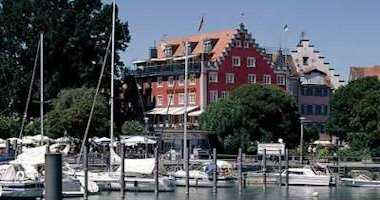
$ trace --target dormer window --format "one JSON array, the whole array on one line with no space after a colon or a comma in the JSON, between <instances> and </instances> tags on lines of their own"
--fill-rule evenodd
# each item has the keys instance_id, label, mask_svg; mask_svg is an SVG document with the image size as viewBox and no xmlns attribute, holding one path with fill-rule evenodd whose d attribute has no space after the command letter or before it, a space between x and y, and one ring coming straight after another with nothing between
<instances>
[{"instance_id":1,"label":"dormer window","mask_svg":"<svg viewBox=\"0 0 380 200\"><path fill-rule=\"evenodd\" d=\"M166 46L164 50L164 53L165 57L171 57L173 54L172 46Z\"/></svg>"},{"instance_id":2,"label":"dormer window","mask_svg":"<svg viewBox=\"0 0 380 200\"><path fill-rule=\"evenodd\" d=\"M303 57L303 65L308 65L308 61L309 57Z\"/></svg>"},{"instance_id":3,"label":"dormer window","mask_svg":"<svg viewBox=\"0 0 380 200\"><path fill-rule=\"evenodd\" d=\"M206 40L204 43L204 52L207 53L211 52L212 48L212 41L210 40Z\"/></svg>"}]
</instances>

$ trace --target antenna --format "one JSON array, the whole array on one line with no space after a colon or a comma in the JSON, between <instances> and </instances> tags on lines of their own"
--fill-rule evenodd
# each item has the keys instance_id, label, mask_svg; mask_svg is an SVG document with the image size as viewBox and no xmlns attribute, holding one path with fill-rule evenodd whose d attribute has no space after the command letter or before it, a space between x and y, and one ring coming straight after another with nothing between
<instances>
[{"instance_id":1,"label":"antenna","mask_svg":"<svg viewBox=\"0 0 380 200\"><path fill-rule=\"evenodd\" d=\"M301 33L301 40L307 39L306 38L306 33L307 32L303 31Z\"/></svg>"}]
</instances>

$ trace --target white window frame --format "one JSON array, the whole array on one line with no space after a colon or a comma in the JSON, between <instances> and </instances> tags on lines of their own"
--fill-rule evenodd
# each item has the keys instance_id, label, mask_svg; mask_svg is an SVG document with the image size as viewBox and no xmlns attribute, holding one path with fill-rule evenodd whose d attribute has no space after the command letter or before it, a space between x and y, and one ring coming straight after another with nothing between
<instances>
[{"instance_id":1,"label":"white window frame","mask_svg":"<svg viewBox=\"0 0 380 200\"><path fill-rule=\"evenodd\" d=\"M157 106L163 106L163 96L161 95L157 95Z\"/></svg>"},{"instance_id":2,"label":"white window frame","mask_svg":"<svg viewBox=\"0 0 380 200\"><path fill-rule=\"evenodd\" d=\"M208 77L209 84L210 83L218 83L218 72L209 72Z\"/></svg>"},{"instance_id":3,"label":"white window frame","mask_svg":"<svg viewBox=\"0 0 380 200\"><path fill-rule=\"evenodd\" d=\"M256 67L256 58L254 57L247 57L247 67L251 68Z\"/></svg>"},{"instance_id":4,"label":"white window frame","mask_svg":"<svg viewBox=\"0 0 380 200\"><path fill-rule=\"evenodd\" d=\"M178 96L178 104L182 105L185 104L185 97L184 93L179 93Z\"/></svg>"},{"instance_id":5,"label":"white window frame","mask_svg":"<svg viewBox=\"0 0 380 200\"><path fill-rule=\"evenodd\" d=\"M195 105L196 103L196 94L194 93L190 93L189 96L189 102L187 102L191 105Z\"/></svg>"},{"instance_id":6,"label":"white window frame","mask_svg":"<svg viewBox=\"0 0 380 200\"><path fill-rule=\"evenodd\" d=\"M169 76L168 79L168 87L173 87L175 82L174 76Z\"/></svg>"},{"instance_id":7,"label":"white window frame","mask_svg":"<svg viewBox=\"0 0 380 200\"><path fill-rule=\"evenodd\" d=\"M170 46L166 46L164 49L164 53L165 57L169 57L173 56L173 48Z\"/></svg>"},{"instance_id":8,"label":"white window frame","mask_svg":"<svg viewBox=\"0 0 380 200\"><path fill-rule=\"evenodd\" d=\"M163 86L163 82L161 81L163 81L163 77L159 76L157 78L157 87L162 87Z\"/></svg>"},{"instance_id":9,"label":"white window frame","mask_svg":"<svg viewBox=\"0 0 380 200\"><path fill-rule=\"evenodd\" d=\"M271 83L271 76L266 74L263 76L264 82L265 85L270 85Z\"/></svg>"},{"instance_id":10,"label":"white window frame","mask_svg":"<svg viewBox=\"0 0 380 200\"><path fill-rule=\"evenodd\" d=\"M183 85L184 85L185 80L183 79L185 79L184 75L180 75L178 78L178 85L182 86Z\"/></svg>"},{"instance_id":11,"label":"white window frame","mask_svg":"<svg viewBox=\"0 0 380 200\"><path fill-rule=\"evenodd\" d=\"M226 80L225 79L226 83L227 84L234 84L235 82L235 74L233 73L227 73L225 74Z\"/></svg>"},{"instance_id":12,"label":"white window frame","mask_svg":"<svg viewBox=\"0 0 380 200\"><path fill-rule=\"evenodd\" d=\"M216 101L218 98L218 91L216 90L210 90L209 93L209 97L210 103Z\"/></svg>"},{"instance_id":13,"label":"white window frame","mask_svg":"<svg viewBox=\"0 0 380 200\"><path fill-rule=\"evenodd\" d=\"M229 96L229 92L227 91L221 91L221 98L225 98Z\"/></svg>"},{"instance_id":14,"label":"white window frame","mask_svg":"<svg viewBox=\"0 0 380 200\"><path fill-rule=\"evenodd\" d=\"M248 79L247 77L248 83L249 84L255 84L256 82L256 74L248 74ZM251 78L249 77L253 77L253 81Z\"/></svg>"},{"instance_id":15,"label":"white window frame","mask_svg":"<svg viewBox=\"0 0 380 200\"><path fill-rule=\"evenodd\" d=\"M277 84L280 85L285 85L286 81L285 80L285 75L278 75L276 76L277 82ZM282 80L280 83L280 78Z\"/></svg>"},{"instance_id":16,"label":"white window frame","mask_svg":"<svg viewBox=\"0 0 380 200\"><path fill-rule=\"evenodd\" d=\"M241 65L241 58L238 56L232 56L232 66L236 67L240 67ZM235 62L236 61L238 62Z\"/></svg>"}]
</instances>

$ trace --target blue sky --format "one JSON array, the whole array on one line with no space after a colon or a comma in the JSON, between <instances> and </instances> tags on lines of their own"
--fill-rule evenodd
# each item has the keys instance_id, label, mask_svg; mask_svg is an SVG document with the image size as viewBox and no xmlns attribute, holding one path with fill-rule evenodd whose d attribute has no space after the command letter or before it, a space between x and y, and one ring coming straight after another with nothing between
<instances>
[{"instance_id":1,"label":"blue sky","mask_svg":"<svg viewBox=\"0 0 380 200\"><path fill-rule=\"evenodd\" d=\"M203 31L212 31L236 27L242 20L260 46L275 47L286 44L287 48L294 49L299 39L301 31L305 31L307 36L315 46L339 73L347 78L350 66L362 66L380 64L380 1L366 0L302 0L241 0L237 1L217 0L192 0L188 1L174 0L147 0L143 1L131 0L116 0L119 7L121 20L129 22L131 35L130 47L121 55L124 61L128 66L134 60L147 58L149 46L153 46L155 40L158 41L166 34L170 36L177 36L195 34L201 16L205 14L205 23ZM283 24L288 24L289 30L285 39L283 32ZM244 18L239 14L244 12Z\"/></svg>"}]
</instances>

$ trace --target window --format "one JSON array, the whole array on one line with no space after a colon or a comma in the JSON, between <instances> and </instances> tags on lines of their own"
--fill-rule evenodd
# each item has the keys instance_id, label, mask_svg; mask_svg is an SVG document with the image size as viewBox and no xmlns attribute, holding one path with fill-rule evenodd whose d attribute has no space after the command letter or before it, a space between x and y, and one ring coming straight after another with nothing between
<instances>
[{"instance_id":1,"label":"window","mask_svg":"<svg viewBox=\"0 0 380 200\"><path fill-rule=\"evenodd\" d=\"M323 105L322 115L327 115L328 113L328 106L327 105Z\"/></svg>"},{"instance_id":2,"label":"window","mask_svg":"<svg viewBox=\"0 0 380 200\"><path fill-rule=\"evenodd\" d=\"M189 104L193 105L196 104L196 97L195 93L190 93L189 96Z\"/></svg>"},{"instance_id":3,"label":"window","mask_svg":"<svg viewBox=\"0 0 380 200\"><path fill-rule=\"evenodd\" d=\"M241 62L240 61L240 57L238 56L233 56L232 59L232 65L238 67L240 66Z\"/></svg>"},{"instance_id":4,"label":"window","mask_svg":"<svg viewBox=\"0 0 380 200\"><path fill-rule=\"evenodd\" d=\"M235 77L233 73L226 73L226 84L234 84L235 82Z\"/></svg>"},{"instance_id":5,"label":"window","mask_svg":"<svg viewBox=\"0 0 380 200\"><path fill-rule=\"evenodd\" d=\"M216 72L209 72L209 76L208 76L210 84L211 83L217 83L218 81L218 73Z\"/></svg>"},{"instance_id":6,"label":"window","mask_svg":"<svg viewBox=\"0 0 380 200\"><path fill-rule=\"evenodd\" d=\"M228 97L229 96L229 92L227 91L221 91L221 97L224 98Z\"/></svg>"},{"instance_id":7,"label":"window","mask_svg":"<svg viewBox=\"0 0 380 200\"><path fill-rule=\"evenodd\" d=\"M173 76L169 76L168 79L168 85L169 87L173 87L174 85L174 77Z\"/></svg>"},{"instance_id":8,"label":"window","mask_svg":"<svg viewBox=\"0 0 380 200\"><path fill-rule=\"evenodd\" d=\"M236 40L236 44L235 42L236 46L237 47L242 47L242 45L241 40Z\"/></svg>"},{"instance_id":9,"label":"window","mask_svg":"<svg viewBox=\"0 0 380 200\"><path fill-rule=\"evenodd\" d=\"M248 74L248 82L249 84L253 84L256 83L256 75L254 74Z\"/></svg>"},{"instance_id":10,"label":"window","mask_svg":"<svg viewBox=\"0 0 380 200\"><path fill-rule=\"evenodd\" d=\"M313 92L314 94L313 89L314 88L310 88L310 87L306 89L306 96L313 96Z\"/></svg>"},{"instance_id":11,"label":"window","mask_svg":"<svg viewBox=\"0 0 380 200\"><path fill-rule=\"evenodd\" d=\"M309 57L303 57L303 65L308 65L308 61Z\"/></svg>"},{"instance_id":12,"label":"window","mask_svg":"<svg viewBox=\"0 0 380 200\"><path fill-rule=\"evenodd\" d=\"M306 113L307 105L302 104L301 107L301 115L305 115Z\"/></svg>"},{"instance_id":13,"label":"window","mask_svg":"<svg viewBox=\"0 0 380 200\"><path fill-rule=\"evenodd\" d=\"M211 90L213 91L209 91L209 97L210 103L216 101L218 98L218 91L216 90Z\"/></svg>"},{"instance_id":14,"label":"window","mask_svg":"<svg viewBox=\"0 0 380 200\"><path fill-rule=\"evenodd\" d=\"M313 105L307 105L307 113L305 114L309 115L313 115Z\"/></svg>"},{"instance_id":15,"label":"window","mask_svg":"<svg viewBox=\"0 0 380 200\"><path fill-rule=\"evenodd\" d=\"M162 106L163 104L163 97L160 95L158 95L157 98L157 104L158 106Z\"/></svg>"},{"instance_id":16,"label":"window","mask_svg":"<svg viewBox=\"0 0 380 200\"><path fill-rule=\"evenodd\" d=\"M315 105L315 115L322 115L322 106L320 105Z\"/></svg>"},{"instance_id":17,"label":"window","mask_svg":"<svg viewBox=\"0 0 380 200\"><path fill-rule=\"evenodd\" d=\"M329 96L329 89L327 88L323 88L322 91L322 96L324 97Z\"/></svg>"},{"instance_id":18,"label":"window","mask_svg":"<svg viewBox=\"0 0 380 200\"><path fill-rule=\"evenodd\" d=\"M249 48L249 42L248 41L244 41L244 48Z\"/></svg>"},{"instance_id":19,"label":"window","mask_svg":"<svg viewBox=\"0 0 380 200\"><path fill-rule=\"evenodd\" d=\"M172 47L170 46L166 46L164 50L164 53L165 57L171 57L173 53L172 52Z\"/></svg>"},{"instance_id":20,"label":"window","mask_svg":"<svg viewBox=\"0 0 380 200\"><path fill-rule=\"evenodd\" d=\"M314 95L317 96L322 96L322 88L315 88Z\"/></svg>"},{"instance_id":21,"label":"window","mask_svg":"<svg viewBox=\"0 0 380 200\"><path fill-rule=\"evenodd\" d=\"M211 40L208 40L204 42L204 49L205 53L207 53L211 52L212 48L212 44Z\"/></svg>"},{"instance_id":22,"label":"window","mask_svg":"<svg viewBox=\"0 0 380 200\"><path fill-rule=\"evenodd\" d=\"M174 94L168 94L168 105L171 104L169 105L174 105L175 101L174 103Z\"/></svg>"},{"instance_id":23,"label":"window","mask_svg":"<svg viewBox=\"0 0 380 200\"><path fill-rule=\"evenodd\" d=\"M247 60L247 67L256 67L256 61L255 57L248 57Z\"/></svg>"},{"instance_id":24,"label":"window","mask_svg":"<svg viewBox=\"0 0 380 200\"><path fill-rule=\"evenodd\" d=\"M157 85L158 87L162 87L162 77L157 77Z\"/></svg>"},{"instance_id":25,"label":"window","mask_svg":"<svg viewBox=\"0 0 380 200\"><path fill-rule=\"evenodd\" d=\"M277 84L280 85L285 85L285 76L283 75L277 75L276 79L277 77Z\"/></svg>"},{"instance_id":26,"label":"window","mask_svg":"<svg viewBox=\"0 0 380 200\"><path fill-rule=\"evenodd\" d=\"M264 80L264 84L271 84L271 76L269 75L265 75L263 76Z\"/></svg>"},{"instance_id":27,"label":"window","mask_svg":"<svg viewBox=\"0 0 380 200\"><path fill-rule=\"evenodd\" d=\"M196 75L195 74L191 74L189 78L190 80L190 85L195 85L196 81Z\"/></svg>"},{"instance_id":28,"label":"window","mask_svg":"<svg viewBox=\"0 0 380 200\"><path fill-rule=\"evenodd\" d=\"M178 84L180 85L184 85L184 75L180 75L179 78L179 83Z\"/></svg>"},{"instance_id":29,"label":"window","mask_svg":"<svg viewBox=\"0 0 380 200\"><path fill-rule=\"evenodd\" d=\"M184 104L185 98L184 97L184 93L179 93L178 96L178 104Z\"/></svg>"}]
</instances>

